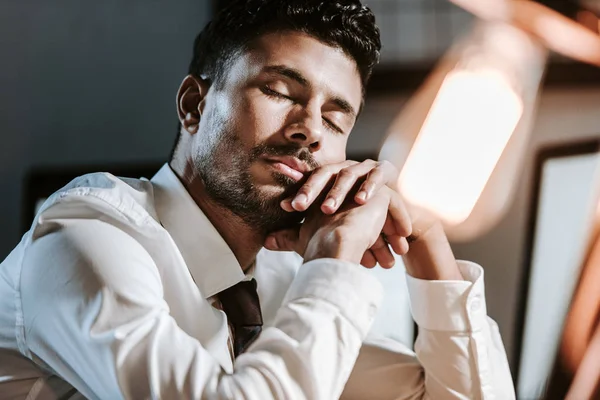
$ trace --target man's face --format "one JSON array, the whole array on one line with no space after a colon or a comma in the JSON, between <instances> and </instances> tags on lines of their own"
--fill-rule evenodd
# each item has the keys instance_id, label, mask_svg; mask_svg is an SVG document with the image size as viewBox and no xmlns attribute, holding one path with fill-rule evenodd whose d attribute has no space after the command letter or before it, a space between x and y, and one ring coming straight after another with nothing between
<instances>
[{"instance_id":1,"label":"man's face","mask_svg":"<svg viewBox=\"0 0 600 400\"><path fill-rule=\"evenodd\" d=\"M294 192L309 172L319 166L345 160L345 150L349 133L354 125L362 98L362 87L356 63L341 51L302 33L290 32L265 35L253 43L251 50L235 59L221 85L214 84L207 93L198 131L194 136L192 154L194 164L201 176L209 196L257 228L265 232L283 228L299 221L300 216L286 213L279 205L280 201Z\"/></svg>"}]
</instances>

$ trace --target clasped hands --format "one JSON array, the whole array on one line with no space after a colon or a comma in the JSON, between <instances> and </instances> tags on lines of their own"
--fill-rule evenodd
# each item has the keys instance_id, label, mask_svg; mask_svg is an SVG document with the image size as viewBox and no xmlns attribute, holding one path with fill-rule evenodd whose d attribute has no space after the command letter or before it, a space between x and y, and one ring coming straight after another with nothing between
<instances>
[{"instance_id":1,"label":"clasped hands","mask_svg":"<svg viewBox=\"0 0 600 400\"><path fill-rule=\"evenodd\" d=\"M377 263L384 268L394 267L395 259L391 251L399 255L405 255L409 249L407 238L413 234L413 224L407 207L397 192L391 188L397 183L399 172L392 164L386 161L378 162L371 160L361 162L349 161L320 167L313 172L295 195L282 201L280 207L289 212L306 212L305 219L298 227L271 233L266 239L265 246L268 250L285 251L295 251L304 257L305 262L319 258L335 258L356 263L372 269Z\"/></svg>"}]
</instances>

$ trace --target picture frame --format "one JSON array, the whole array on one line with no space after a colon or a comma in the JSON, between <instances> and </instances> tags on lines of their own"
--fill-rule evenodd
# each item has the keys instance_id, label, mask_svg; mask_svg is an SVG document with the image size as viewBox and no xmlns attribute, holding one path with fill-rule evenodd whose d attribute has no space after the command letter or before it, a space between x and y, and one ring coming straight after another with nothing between
<instances>
[{"instance_id":1,"label":"picture frame","mask_svg":"<svg viewBox=\"0 0 600 400\"><path fill-rule=\"evenodd\" d=\"M515 325L515 336L513 377L518 399L537 399L542 396L551 376L563 330L563 326L578 282L591 238L600 185L600 138L582 142L562 143L540 149L535 160L533 187L529 208L524 259L523 263L518 312Z\"/></svg>"}]
</instances>

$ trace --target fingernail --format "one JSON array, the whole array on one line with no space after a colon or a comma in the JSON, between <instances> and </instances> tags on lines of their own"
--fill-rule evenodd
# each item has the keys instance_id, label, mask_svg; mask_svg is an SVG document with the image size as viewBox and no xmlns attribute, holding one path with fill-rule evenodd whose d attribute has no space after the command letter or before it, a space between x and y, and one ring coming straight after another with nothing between
<instances>
[{"instance_id":1,"label":"fingernail","mask_svg":"<svg viewBox=\"0 0 600 400\"><path fill-rule=\"evenodd\" d=\"M323 206L330 207L335 207L335 205L336 203L334 198L327 198L323 204Z\"/></svg>"},{"instance_id":2,"label":"fingernail","mask_svg":"<svg viewBox=\"0 0 600 400\"><path fill-rule=\"evenodd\" d=\"M297 203L305 203L308 201L308 197L304 194L300 194L296 196L292 202L292 204Z\"/></svg>"},{"instance_id":3,"label":"fingernail","mask_svg":"<svg viewBox=\"0 0 600 400\"><path fill-rule=\"evenodd\" d=\"M365 190L362 190L357 194L357 198L364 201L365 199L366 201L367 196L367 192Z\"/></svg>"}]
</instances>

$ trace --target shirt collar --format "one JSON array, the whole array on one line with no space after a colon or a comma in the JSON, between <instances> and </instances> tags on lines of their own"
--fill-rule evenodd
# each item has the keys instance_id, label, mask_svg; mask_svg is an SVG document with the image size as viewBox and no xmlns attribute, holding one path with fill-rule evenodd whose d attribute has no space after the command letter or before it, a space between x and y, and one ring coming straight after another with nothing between
<instances>
[{"instance_id":1,"label":"shirt collar","mask_svg":"<svg viewBox=\"0 0 600 400\"><path fill-rule=\"evenodd\" d=\"M154 187L155 205L160 222L170 235L181 253L192 276L203 295L208 298L244 280L252 277L245 274L230 248L207 217L197 205L168 164L165 164L151 180ZM253 269L248 273L253 274Z\"/></svg>"}]
</instances>

